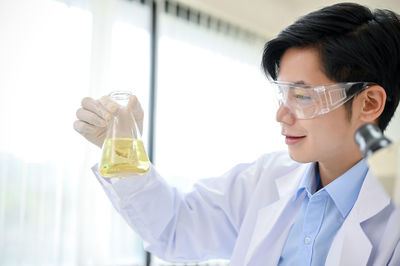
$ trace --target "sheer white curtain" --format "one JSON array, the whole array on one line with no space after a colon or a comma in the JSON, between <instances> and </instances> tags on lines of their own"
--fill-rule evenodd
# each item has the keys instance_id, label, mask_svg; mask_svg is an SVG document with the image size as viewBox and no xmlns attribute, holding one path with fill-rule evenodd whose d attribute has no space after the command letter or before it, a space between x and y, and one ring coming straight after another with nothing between
<instances>
[{"instance_id":1,"label":"sheer white curtain","mask_svg":"<svg viewBox=\"0 0 400 266\"><path fill-rule=\"evenodd\" d=\"M218 176L238 163L253 161L261 154L285 148L279 132L279 126L275 119L271 90L260 68L263 43L229 35L195 24L168 14L163 14L160 21L160 30L156 133L156 153L155 162L159 170L174 184L185 190L190 188L192 183L202 177Z\"/></svg>"},{"instance_id":2,"label":"sheer white curtain","mask_svg":"<svg viewBox=\"0 0 400 266\"><path fill-rule=\"evenodd\" d=\"M131 89L138 95L147 111L149 56L148 8L134 2L119 0L89 1L14 0L0 2L0 186L0 265L106 265L143 264L143 252L140 240L112 208L100 186L89 169L99 158L100 150L87 142L72 129L76 109L80 106L80 101L84 96L98 97L116 89Z\"/></svg>"}]
</instances>

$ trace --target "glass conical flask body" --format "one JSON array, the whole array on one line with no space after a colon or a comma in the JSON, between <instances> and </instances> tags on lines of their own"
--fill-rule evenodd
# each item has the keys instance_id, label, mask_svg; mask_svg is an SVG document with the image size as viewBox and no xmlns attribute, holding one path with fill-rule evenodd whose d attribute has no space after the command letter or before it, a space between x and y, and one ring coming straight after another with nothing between
<instances>
[{"instance_id":1,"label":"glass conical flask body","mask_svg":"<svg viewBox=\"0 0 400 266\"><path fill-rule=\"evenodd\" d=\"M150 163L147 155L145 151L144 146L139 129L129 104L128 105L131 94L128 92L117 91L110 94L110 98L114 101L119 104L119 108L110 121L108 125L106 138L103 144L101 161L99 167L100 174L105 177L132 177L145 174L150 170Z\"/></svg>"}]
</instances>

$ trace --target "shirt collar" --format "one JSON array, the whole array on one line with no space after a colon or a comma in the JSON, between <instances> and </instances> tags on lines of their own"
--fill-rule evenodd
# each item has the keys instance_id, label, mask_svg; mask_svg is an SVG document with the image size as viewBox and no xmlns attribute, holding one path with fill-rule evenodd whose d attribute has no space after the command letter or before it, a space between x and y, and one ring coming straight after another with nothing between
<instances>
[{"instance_id":1,"label":"shirt collar","mask_svg":"<svg viewBox=\"0 0 400 266\"><path fill-rule=\"evenodd\" d=\"M316 174L315 176L316 163L311 163L307 168L298 186L297 192L295 196L295 199L297 199L301 193L305 190L309 196L309 197L313 194L314 194L317 188L317 185L319 181L317 182Z\"/></svg>"},{"instance_id":2,"label":"shirt collar","mask_svg":"<svg viewBox=\"0 0 400 266\"><path fill-rule=\"evenodd\" d=\"M352 208L357 199L367 172L368 172L368 166L364 158L341 176L337 178L321 190L325 190L330 196L343 217L346 217ZM310 198L316 191L320 181L320 177L317 163L313 163L308 166L298 186L297 192L294 199L297 199L301 193L305 190Z\"/></svg>"},{"instance_id":3,"label":"shirt collar","mask_svg":"<svg viewBox=\"0 0 400 266\"><path fill-rule=\"evenodd\" d=\"M341 213L343 217L346 217L352 208L357 199L366 175L368 171L368 166L364 158L342 175L333 181L324 188L328 193Z\"/></svg>"}]
</instances>

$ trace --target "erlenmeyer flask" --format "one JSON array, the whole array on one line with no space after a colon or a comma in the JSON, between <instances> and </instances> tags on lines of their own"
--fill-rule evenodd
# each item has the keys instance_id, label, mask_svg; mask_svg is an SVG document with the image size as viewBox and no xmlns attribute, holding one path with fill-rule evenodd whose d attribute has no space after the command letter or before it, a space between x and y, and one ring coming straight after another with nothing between
<instances>
[{"instance_id":1,"label":"erlenmeyer flask","mask_svg":"<svg viewBox=\"0 0 400 266\"><path fill-rule=\"evenodd\" d=\"M131 94L130 92L120 91L115 91L109 95L112 100L119 104L119 108L109 123L105 140L102 149L102 156L99 168L100 174L105 177L131 177L146 174L150 169L150 163L144 148L140 132L136 123L133 113L128 105Z\"/></svg>"}]
</instances>

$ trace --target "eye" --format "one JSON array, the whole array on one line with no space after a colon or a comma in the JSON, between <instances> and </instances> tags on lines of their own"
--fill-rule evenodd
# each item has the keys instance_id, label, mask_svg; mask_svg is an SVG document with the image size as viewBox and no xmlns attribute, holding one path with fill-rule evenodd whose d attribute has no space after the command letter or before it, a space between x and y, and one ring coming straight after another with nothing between
<instances>
[{"instance_id":1,"label":"eye","mask_svg":"<svg viewBox=\"0 0 400 266\"><path fill-rule=\"evenodd\" d=\"M311 97L311 96L300 93L296 93L294 96L295 101L298 106L302 108L307 108L313 105L313 101Z\"/></svg>"},{"instance_id":2,"label":"eye","mask_svg":"<svg viewBox=\"0 0 400 266\"><path fill-rule=\"evenodd\" d=\"M309 96L304 95L300 94L296 94L295 97L296 99L309 100L312 98Z\"/></svg>"}]
</instances>

